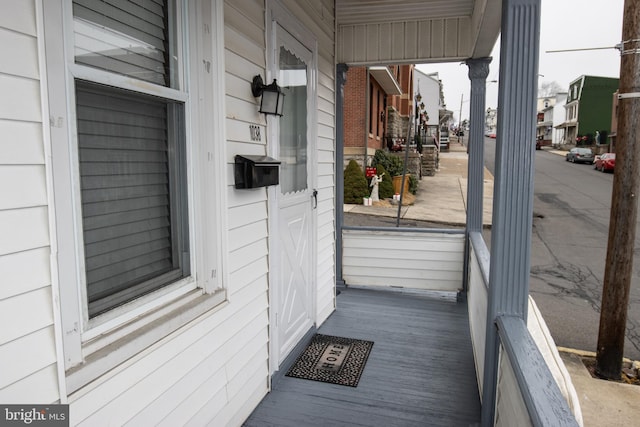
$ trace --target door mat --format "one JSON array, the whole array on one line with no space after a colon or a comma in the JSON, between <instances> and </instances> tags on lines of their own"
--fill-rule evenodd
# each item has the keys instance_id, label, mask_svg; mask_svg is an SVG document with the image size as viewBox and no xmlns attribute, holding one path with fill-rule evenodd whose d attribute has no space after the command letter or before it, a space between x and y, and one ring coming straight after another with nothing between
<instances>
[{"instance_id":1,"label":"door mat","mask_svg":"<svg viewBox=\"0 0 640 427\"><path fill-rule=\"evenodd\" d=\"M310 343L285 376L356 387L359 381L371 350L374 343L370 341L331 336L319 334L315 334Z\"/></svg>"}]
</instances>

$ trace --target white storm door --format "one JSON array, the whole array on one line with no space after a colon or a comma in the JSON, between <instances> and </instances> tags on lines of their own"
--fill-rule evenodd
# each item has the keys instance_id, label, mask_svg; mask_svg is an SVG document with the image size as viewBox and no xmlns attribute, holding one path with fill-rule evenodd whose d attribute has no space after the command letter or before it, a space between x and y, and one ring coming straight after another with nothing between
<instances>
[{"instance_id":1,"label":"white storm door","mask_svg":"<svg viewBox=\"0 0 640 427\"><path fill-rule=\"evenodd\" d=\"M274 76L285 94L283 116L278 119L277 134L272 141L275 156L280 160L280 184L275 190L275 215L271 215L273 227L272 232L273 252L271 283L275 304L272 308L272 324L276 326L272 333L275 370L313 324L313 312L315 281L313 263L315 246L313 229L314 225L314 211L317 194L313 188L315 169L312 161L314 146L313 141L314 91L311 52L280 26L276 24L277 42Z\"/></svg>"}]
</instances>

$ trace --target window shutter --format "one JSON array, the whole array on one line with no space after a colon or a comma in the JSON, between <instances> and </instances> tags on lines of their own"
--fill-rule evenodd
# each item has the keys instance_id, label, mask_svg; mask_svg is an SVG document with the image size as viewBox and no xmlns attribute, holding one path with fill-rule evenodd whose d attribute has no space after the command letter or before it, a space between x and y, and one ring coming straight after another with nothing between
<instances>
[{"instance_id":1,"label":"window shutter","mask_svg":"<svg viewBox=\"0 0 640 427\"><path fill-rule=\"evenodd\" d=\"M78 81L76 85L78 142L87 291L90 317L98 314L184 276L180 247L184 247L179 222L181 217L179 199L174 190L177 184L174 171L184 168L170 164L181 144L172 144L170 140L172 110L182 105L133 93Z\"/></svg>"}]
</instances>

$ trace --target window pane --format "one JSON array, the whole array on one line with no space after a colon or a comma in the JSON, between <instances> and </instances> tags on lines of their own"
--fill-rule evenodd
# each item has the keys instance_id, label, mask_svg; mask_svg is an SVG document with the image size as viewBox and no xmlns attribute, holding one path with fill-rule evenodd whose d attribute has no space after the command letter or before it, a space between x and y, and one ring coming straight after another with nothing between
<instances>
[{"instance_id":1,"label":"window pane","mask_svg":"<svg viewBox=\"0 0 640 427\"><path fill-rule=\"evenodd\" d=\"M78 81L76 87L78 142L87 291L90 317L94 316L189 275L188 238L187 229L184 124L183 104Z\"/></svg>"},{"instance_id":2,"label":"window pane","mask_svg":"<svg viewBox=\"0 0 640 427\"><path fill-rule=\"evenodd\" d=\"M280 179L280 187L282 193L301 191L307 188L307 74L306 63L281 46L279 64L280 70L278 82L285 94L284 109L283 115L280 119L280 158L281 162Z\"/></svg>"},{"instance_id":3,"label":"window pane","mask_svg":"<svg viewBox=\"0 0 640 427\"><path fill-rule=\"evenodd\" d=\"M168 87L178 88L175 73L177 60L174 2L166 0L131 1L127 0L73 0L75 44L75 59L77 63L113 72Z\"/></svg>"}]
</instances>

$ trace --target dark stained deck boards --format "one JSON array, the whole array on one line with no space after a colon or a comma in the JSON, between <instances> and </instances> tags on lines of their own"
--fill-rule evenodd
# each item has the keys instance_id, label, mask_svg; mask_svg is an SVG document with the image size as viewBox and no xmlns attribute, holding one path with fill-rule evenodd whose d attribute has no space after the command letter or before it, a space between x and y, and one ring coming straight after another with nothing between
<instances>
[{"instance_id":1,"label":"dark stained deck boards","mask_svg":"<svg viewBox=\"0 0 640 427\"><path fill-rule=\"evenodd\" d=\"M457 302L452 298L442 298L414 293L378 290L348 288L342 290L337 300L338 308L319 329L317 333L374 341L374 345L357 388L282 376L273 384L273 388L245 423L246 427L378 426L459 426L480 425L480 406L468 324L466 302Z\"/></svg>"}]
</instances>

